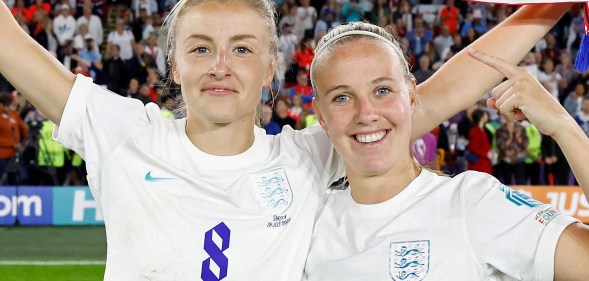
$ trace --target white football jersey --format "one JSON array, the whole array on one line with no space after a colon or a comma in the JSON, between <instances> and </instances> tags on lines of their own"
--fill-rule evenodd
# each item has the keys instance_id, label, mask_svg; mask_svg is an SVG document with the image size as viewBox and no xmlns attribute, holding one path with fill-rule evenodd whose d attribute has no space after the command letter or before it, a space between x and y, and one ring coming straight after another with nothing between
<instances>
[{"instance_id":1,"label":"white football jersey","mask_svg":"<svg viewBox=\"0 0 589 281\"><path fill-rule=\"evenodd\" d=\"M565 227L578 220L561 214L551 206L535 200L504 185L488 174L469 171L452 178L437 175L424 169L417 178L398 195L382 203L366 205L356 203L351 196L350 190L334 191L330 194L325 208L316 223L306 267L306 279L311 280L403 280L407 281L430 280L553 280L555 247L558 239Z\"/></svg>"},{"instance_id":2,"label":"white football jersey","mask_svg":"<svg viewBox=\"0 0 589 281\"><path fill-rule=\"evenodd\" d=\"M255 127L255 141L251 148L236 156L213 156L198 150L186 136L186 119L173 121L162 117L159 108L154 104L143 105L140 101L118 96L92 83L90 79L78 75L69 97L61 123L54 133L54 137L65 146L78 152L86 161L89 185L105 219L108 246L105 280L301 280L312 233L313 223L327 186L342 175L343 166L324 131L318 125L299 132L286 127L279 136L268 136L262 129Z\"/></svg>"}]
</instances>

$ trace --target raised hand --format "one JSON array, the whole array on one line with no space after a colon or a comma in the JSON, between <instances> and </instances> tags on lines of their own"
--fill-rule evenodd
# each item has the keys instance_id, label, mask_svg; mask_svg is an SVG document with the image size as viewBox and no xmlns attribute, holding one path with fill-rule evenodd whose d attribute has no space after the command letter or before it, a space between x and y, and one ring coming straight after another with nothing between
<instances>
[{"instance_id":1,"label":"raised hand","mask_svg":"<svg viewBox=\"0 0 589 281\"><path fill-rule=\"evenodd\" d=\"M564 117L568 123L572 118L560 104L540 83L531 73L527 70L511 64L501 59L471 48L467 51L472 57L482 62L496 70L505 76L509 80L503 82L492 90L492 97L487 102L488 106L498 109L501 113L516 120L528 120L536 126L541 133L551 136L558 132L559 126L561 126Z\"/></svg>"}]
</instances>

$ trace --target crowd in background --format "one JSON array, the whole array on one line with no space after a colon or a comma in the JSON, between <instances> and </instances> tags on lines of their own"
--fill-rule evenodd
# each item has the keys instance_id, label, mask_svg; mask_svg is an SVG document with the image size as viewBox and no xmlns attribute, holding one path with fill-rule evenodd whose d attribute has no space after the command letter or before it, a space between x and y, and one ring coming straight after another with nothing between
<instances>
[{"instance_id":1,"label":"crowd in background","mask_svg":"<svg viewBox=\"0 0 589 281\"><path fill-rule=\"evenodd\" d=\"M318 122L311 105L313 93L309 80L309 68L313 59L315 43L332 27L354 21L366 21L386 28L401 42L412 65L412 71L418 83L428 79L454 55L517 10L515 6L448 0L417 1L413 0L275 0L279 35L279 61L274 81L270 87L263 90L260 124L268 134L279 134L285 124L299 130ZM177 0L106 0L4 0L23 30L74 73L92 77L96 83L122 96L138 99L145 104L152 102L160 104L163 115L172 119L183 117L178 103L179 89L167 77L167 52L164 38L160 38L161 25L166 15ZM546 184L565 185L576 184L569 167L554 140L540 134L534 126L524 121L512 122L486 106L483 98L480 103L446 121L433 131L414 142L412 146L416 159L427 166L454 174L470 169L488 172L507 184ZM52 123L20 96L4 78L0 78L0 184L55 185L85 185L84 163L79 156L65 149L51 139ZM588 76L574 70L572 61L576 55L584 26L582 7L580 3L574 6L520 64L534 74L549 92L558 99L589 136L589 113Z\"/></svg>"}]
</instances>

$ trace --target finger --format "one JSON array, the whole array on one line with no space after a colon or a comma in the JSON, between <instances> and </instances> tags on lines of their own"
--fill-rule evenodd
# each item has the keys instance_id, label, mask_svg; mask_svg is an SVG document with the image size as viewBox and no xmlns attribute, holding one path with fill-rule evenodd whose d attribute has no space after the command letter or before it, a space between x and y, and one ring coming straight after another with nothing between
<instances>
[{"instance_id":1,"label":"finger","mask_svg":"<svg viewBox=\"0 0 589 281\"><path fill-rule=\"evenodd\" d=\"M496 57L477 50L473 48L468 48L467 51L470 56L484 63L498 71L508 78L510 78L518 74L521 70L520 68L505 61L501 59Z\"/></svg>"},{"instance_id":2,"label":"finger","mask_svg":"<svg viewBox=\"0 0 589 281\"><path fill-rule=\"evenodd\" d=\"M495 98L496 107L499 109L503 108L506 101L512 97L514 93L513 87L511 87L505 91L500 96L496 97Z\"/></svg>"},{"instance_id":3,"label":"finger","mask_svg":"<svg viewBox=\"0 0 589 281\"><path fill-rule=\"evenodd\" d=\"M489 98L488 98L486 102L488 107L492 109L498 110L498 108L496 106L496 99L493 97Z\"/></svg>"},{"instance_id":4,"label":"finger","mask_svg":"<svg viewBox=\"0 0 589 281\"><path fill-rule=\"evenodd\" d=\"M503 82L494 88L493 89L491 92L492 96L496 99L497 99L503 95L505 91L506 91L513 86L512 85L516 82L513 80L508 80Z\"/></svg>"}]
</instances>

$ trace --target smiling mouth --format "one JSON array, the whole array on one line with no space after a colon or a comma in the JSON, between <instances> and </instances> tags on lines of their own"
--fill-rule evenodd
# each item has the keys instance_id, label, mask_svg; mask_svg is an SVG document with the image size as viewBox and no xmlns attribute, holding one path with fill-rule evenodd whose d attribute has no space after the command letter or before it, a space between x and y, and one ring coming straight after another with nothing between
<instances>
[{"instance_id":1,"label":"smiling mouth","mask_svg":"<svg viewBox=\"0 0 589 281\"><path fill-rule=\"evenodd\" d=\"M368 134L357 134L352 136L359 142L365 144L375 143L380 141L381 140L387 135L390 130L385 130L377 132Z\"/></svg>"},{"instance_id":2,"label":"smiling mouth","mask_svg":"<svg viewBox=\"0 0 589 281\"><path fill-rule=\"evenodd\" d=\"M234 90L226 88L207 88L203 90L210 95L221 96L228 95L236 93Z\"/></svg>"}]
</instances>

